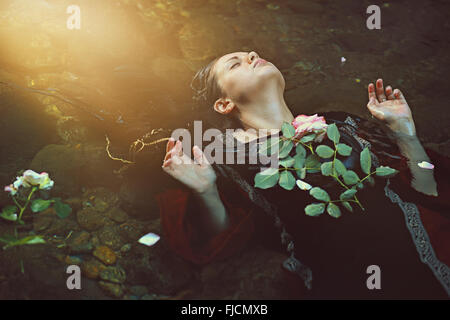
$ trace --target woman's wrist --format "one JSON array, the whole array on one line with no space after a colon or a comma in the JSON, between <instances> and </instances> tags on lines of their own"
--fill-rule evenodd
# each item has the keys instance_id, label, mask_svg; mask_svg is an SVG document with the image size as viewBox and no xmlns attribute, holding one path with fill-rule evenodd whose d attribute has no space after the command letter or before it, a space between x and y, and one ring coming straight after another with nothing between
<instances>
[{"instance_id":1,"label":"woman's wrist","mask_svg":"<svg viewBox=\"0 0 450 320\"><path fill-rule=\"evenodd\" d=\"M416 137L416 130L414 122L412 118L401 118L387 125L390 128L394 135L399 135L403 137Z\"/></svg>"}]
</instances>

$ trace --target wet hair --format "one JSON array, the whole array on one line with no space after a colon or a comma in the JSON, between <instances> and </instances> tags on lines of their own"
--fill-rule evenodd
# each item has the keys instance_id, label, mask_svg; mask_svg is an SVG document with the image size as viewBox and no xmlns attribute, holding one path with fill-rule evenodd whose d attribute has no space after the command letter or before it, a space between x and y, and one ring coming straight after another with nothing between
<instances>
[{"instance_id":1,"label":"wet hair","mask_svg":"<svg viewBox=\"0 0 450 320\"><path fill-rule=\"evenodd\" d=\"M213 60L208 64L200 69L195 75L191 83L191 87L194 91L193 99L198 106L201 114L202 112L202 120L206 122L206 126L212 128L216 128L222 131L229 128L233 128L234 129L242 127L240 120L236 116L236 112L234 111L227 115L221 114L214 110L214 104L216 100L222 97L225 97L225 93L219 85L216 77L213 71L213 67L220 57Z\"/></svg>"}]
</instances>

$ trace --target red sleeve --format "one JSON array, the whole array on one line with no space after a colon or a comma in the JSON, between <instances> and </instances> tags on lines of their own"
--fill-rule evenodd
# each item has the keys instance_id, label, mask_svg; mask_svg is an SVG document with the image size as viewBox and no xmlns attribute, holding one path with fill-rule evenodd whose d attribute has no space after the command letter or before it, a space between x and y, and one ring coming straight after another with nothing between
<instances>
[{"instance_id":1,"label":"red sleeve","mask_svg":"<svg viewBox=\"0 0 450 320\"><path fill-rule=\"evenodd\" d=\"M447 265L450 265L450 221L449 217L450 209L450 183L448 179L450 175L450 158L442 155L430 149L424 149L430 158L430 162L435 166L434 171L434 175L437 185L438 197L433 196L429 196L417 191L411 187L411 175L405 156L399 163L391 166L400 171L398 179L392 179L392 181L397 180L395 183L395 191L398 193L402 200L414 203L418 207L423 225L426 229L432 245L438 258Z\"/></svg>"},{"instance_id":2,"label":"red sleeve","mask_svg":"<svg viewBox=\"0 0 450 320\"><path fill-rule=\"evenodd\" d=\"M195 244L195 237L196 227L186 217L188 202L191 192L180 189L173 189L157 195L157 199L159 204L162 227L170 247L178 254L184 258L196 264L206 264L214 260L222 259L232 255L244 247L247 242L252 236L254 228L251 211L234 206L221 192L220 195L230 219L230 228L210 239L205 243L199 246Z\"/></svg>"}]
</instances>

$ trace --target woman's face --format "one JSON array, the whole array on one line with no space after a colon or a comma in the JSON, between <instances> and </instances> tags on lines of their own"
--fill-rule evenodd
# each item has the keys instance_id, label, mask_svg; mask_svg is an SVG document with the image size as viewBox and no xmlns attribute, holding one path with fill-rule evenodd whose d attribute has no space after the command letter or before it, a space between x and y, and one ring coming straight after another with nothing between
<instances>
[{"instance_id":1,"label":"woman's face","mask_svg":"<svg viewBox=\"0 0 450 320\"><path fill-rule=\"evenodd\" d=\"M280 71L271 63L259 57L257 53L253 52L236 52L225 55L218 59L214 66L213 71L219 86L228 98L238 105L258 101L261 94L270 91L274 89L283 93L285 85L284 79Z\"/></svg>"}]
</instances>

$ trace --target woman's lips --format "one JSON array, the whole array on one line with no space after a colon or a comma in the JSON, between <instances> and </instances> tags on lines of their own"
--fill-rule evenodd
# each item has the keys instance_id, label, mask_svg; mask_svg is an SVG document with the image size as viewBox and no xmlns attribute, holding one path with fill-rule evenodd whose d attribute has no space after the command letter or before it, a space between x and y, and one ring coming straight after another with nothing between
<instances>
[{"instance_id":1,"label":"woman's lips","mask_svg":"<svg viewBox=\"0 0 450 320\"><path fill-rule=\"evenodd\" d=\"M261 64L265 64L268 62L265 60L260 58L260 59L257 60L255 64L255 68Z\"/></svg>"}]
</instances>

